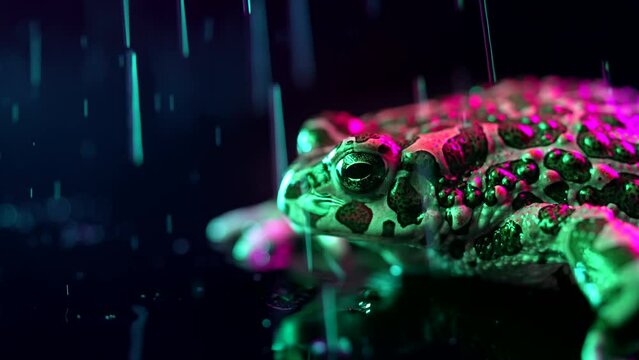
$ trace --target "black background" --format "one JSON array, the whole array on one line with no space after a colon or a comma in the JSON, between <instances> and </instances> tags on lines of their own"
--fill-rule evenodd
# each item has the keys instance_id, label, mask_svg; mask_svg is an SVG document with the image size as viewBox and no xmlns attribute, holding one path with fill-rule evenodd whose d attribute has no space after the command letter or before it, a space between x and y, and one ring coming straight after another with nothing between
<instances>
[{"instance_id":1,"label":"black background","mask_svg":"<svg viewBox=\"0 0 639 360\"><path fill-rule=\"evenodd\" d=\"M272 315L264 300L272 289L273 276L264 276L260 281L228 264L222 255L210 251L203 233L208 220L222 212L268 199L273 193L268 117L251 110L250 91L249 23L240 0L186 0L191 56L182 59L178 41L176 2L167 0L131 0L132 47L138 52L145 161L140 169L128 164L124 71L117 62L124 50L120 1L23 1L4 2L0 15L0 202L36 214L51 200L54 181L60 181L62 196L74 205L65 223L47 221L38 215L29 231L0 228L0 358L63 358L120 359L128 356L133 304L144 305L150 313L146 326L143 354L145 359L164 358L196 359L269 358L271 330L262 328L261 320ZM466 1L463 11L456 8L456 1L381 1L378 16L368 13L366 0L310 0L317 80L310 89L296 89L290 75L290 41L286 0L268 0L267 4L273 80L281 84L289 150L292 155L295 133L304 119L325 109L348 110L355 114L412 102L411 81L423 74L431 97L488 81L478 2ZM610 63L610 80L615 86L639 85L636 54L639 5L636 1L487 1L497 78L532 74L600 78L603 59ZM525 314L543 314L566 327L551 331L537 323L519 334L538 334L525 343L535 348L566 330L573 339L566 351L575 355L586 327L565 325L570 319L590 316L584 301L574 292L555 296L562 305L539 307L525 295L513 295L521 304L508 303ZM37 19L42 30L42 85L36 93L29 83L29 47L28 22ZM65 244L62 233L69 224L83 224L104 234L93 242ZM205 18L214 18L214 40L205 43L203 32ZM186 239L191 247L183 256L173 250L174 239ZM19 103L20 121L12 124L11 105ZM154 112L154 92L162 95L162 111ZM75 204L94 204L95 212L78 212ZM89 99L89 118L82 116L82 98ZM166 234L166 214L173 218L173 234ZM221 146L215 145L215 127L221 128ZM168 95L174 95L175 111L168 111ZM140 240L137 252L130 249L133 235ZM87 35L88 48L80 47L80 36ZM567 299L577 299L574 315ZM201 285L205 292L193 293ZM520 330L521 322L511 325Z\"/></svg>"}]
</instances>

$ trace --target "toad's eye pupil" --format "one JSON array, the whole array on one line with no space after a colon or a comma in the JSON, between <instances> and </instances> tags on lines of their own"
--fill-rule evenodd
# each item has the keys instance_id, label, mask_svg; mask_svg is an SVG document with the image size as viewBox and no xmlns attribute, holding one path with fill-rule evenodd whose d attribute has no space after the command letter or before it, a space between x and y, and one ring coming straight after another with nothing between
<instances>
[{"instance_id":1,"label":"toad's eye pupil","mask_svg":"<svg viewBox=\"0 0 639 360\"><path fill-rule=\"evenodd\" d=\"M341 185L346 191L357 194L366 194L379 188L383 183L386 176L387 170L386 164L382 157L375 153L361 152L353 152L345 155L336 165L336 172Z\"/></svg>"},{"instance_id":2,"label":"toad's eye pupil","mask_svg":"<svg viewBox=\"0 0 639 360\"><path fill-rule=\"evenodd\" d=\"M366 163L354 163L349 166L343 171L343 175L349 178L354 179L363 179L371 175L373 171L373 165Z\"/></svg>"}]
</instances>

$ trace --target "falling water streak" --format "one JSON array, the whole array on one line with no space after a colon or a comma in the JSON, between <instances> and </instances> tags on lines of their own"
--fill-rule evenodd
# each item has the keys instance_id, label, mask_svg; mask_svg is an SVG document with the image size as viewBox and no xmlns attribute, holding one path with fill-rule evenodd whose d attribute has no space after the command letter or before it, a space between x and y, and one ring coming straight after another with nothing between
<instances>
[{"instance_id":1,"label":"falling water streak","mask_svg":"<svg viewBox=\"0 0 639 360\"><path fill-rule=\"evenodd\" d=\"M305 226L304 234L305 246L306 256L307 268L308 272L313 272L314 266L313 259L312 236L309 230L311 228L310 213L306 212L305 211L306 228Z\"/></svg>"},{"instance_id":2,"label":"falling water streak","mask_svg":"<svg viewBox=\"0 0 639 360\"><path fill-rule=\"evenodd\" d=\"M336 299L335 288L329 285L327 285L322 288L322 299L323 315L326 334L327 352L328 350L329 359L333 359L338 348L338 335L337 322Z\"/></svg>"},{"instance_id":3,"label":"falling water streak","mask_svg":"<svg viewBox=\"0 0 639 360\"><path fill-rule=\"evenodd\" d=\"M141 166L144 160L142 138L142 130L140 105L138 79L137 62L136 53L132 50L127 50L126 54L127 80L127 96L128 124L130 136L130 158L135 166Z\"/></svg>"},{"instance_id":4,"label":"falling water streak","mask_svg":"<svg viewBox=\"0 0 639 360\"><path fill-rule=\"evenodd\" d=\"M139 305L132 306L133 312L137 315L137 319L133 321L131 325L130 334L130 339L129 360L138 360L142 359L142 353L144 336L144 332L146 321L148 317L148 313L147 309L143 306Z\"/></svg>"},{"instance_id":5,"label":"falling water streak","mask_svg":"<svg viewBox=\"0 0 639 360\"><path fill-rule=\"evenodd\" d=\"M130 28L129 7L129 0L123 0L123 18L124 36L126 50L130 48Z\"/></svg>"},{"instance_id":6,"label":"falling water streak","mask_svg":"<svg viewBox=\"0 0 639 360\"><path fill-rule=\"evenodd\" d=\"M337 278L340 281L344 281L346 278L346 274L345 272L336 259L336 258L327 251L324 251L323 253L325 261L329 268Z\"/></svg>"},{"instance_id":7,"label":"falling water streak","mask_svg":"<svg viewBox=\"0 0 639 360\"><path fill-rule=\"evenodd\" d=\"M84 118L88 118L89 105L88 100L89 99L85 98L83 100L83 116Z\"/></svg>"},{"instance_id":8,"label":"falling water streak","mask_svg":"<svg viewBox=\"0 0 639 360\"><path fill-rule=\"evenodd\" d=\"M267 111L268 101L268 94L272 81L268 28L265 0L254 0L252 7L252 14L249 19L250 33L251 80L251 88L253 108L257 115L262 115ZM248 2L250 10L252 2Z\"/></svg>"},{"instance_id":9,"label":"falling water streak","mask_svg":"<svg viewBox=\"0 0 639 360\"><path fill-rule=\"evenodd\" d=\"M602 60L601 68L602 74L602 78L605 84L608 86L610 85L610 72L609 65L608 61L604 60Z\"/></svg>"},{"instance_id":10,"label":"falling water streak","mask_svg":"<svg viewBox=\"0 0 639 360\"><path fill-rule=\"evenodd\" d=\"M215 144L217 147L221 146L221 128L218 126L216 126L215 129Z\"/></svg>"},{"instance_id":11,"label":"falling water streak","mask_svg":"<svg viewBox=\"0 0 639 360\"><path fill-rule=\"evenodd\" d=\"M162 101L161 94L159 93L155 93L154 96L154 111L156 112L160 112L161 110L161 99Z\"/></svg>"},{"instance_id":12,"label":"falling water streak","mask_svg":"<svg viewBox=\"0 0 639 360\"><path fill-rule=\"evenodd\" d=\"M492 84L496 83L496 77L493 54L492 44L486 5L486 0L478 0L480 7L480 14L481 18L486 57L488 73L489 77L489 83Z\"/></svg>"},{"instance_id":13,"label":"falling water streak","mask_svg":"<svg viewBox=\"0 0 639 360\"><path fill-rule=\"evenodd\" d=\"M166 217L166 230L167 234L172 234L173 232L173 225L172 216L171 214L167 214Z\"/></svg>"},{"instance_id":14,"label":"falling water streak","mask_svg":"<svg viewBox=\"0 0 639 360\"><path fill-rule=\"evenodd\" d=\"M139 246L139 240L137 236L132 236L130 240L130 244L132 251L134 251L138 250Z\"/></svg>"},{"instance_id":15,"label":"falling water streak","mask_svg":"<svg viewBox=\"0 0 639 360\"><path fill-rule=\"evenodd\" d=\"M243 2L243 10L245 15L251 15L252 11L252 7L251 0L242 0Z\"/></svg>"},{"instance_id":16,"label":"falling water streak","mask_svg":"<svg viewBox=\"0 0 639 360\"><path fill-rule=\"evenodd\" d=\"M81 35L80 40L80 45L82 49L86 49L88 46L88 39L87 35Z\"/></svg>"},{"instance_id":17,"label":"falling water streak","mask_svg":"<svg viewBox=\"0 0 639 360\"><path fill-rule=\"evenodd\" d=\"M428 253L434 242L434 234L428 226L424 226L424 241L426 254L425 258L428 263ZM422 165L417 169L419 174L423 174L423 179L433 179L432 168ZM431 198L427 196L422 198L422 211L426 216Z\"/></svg>"},{"instance_id":18,"label":"falling water streak","mask_svg":"<svg viewBox=\"0 0 639 360\"><path fill-rule=\"evenodd\" d=\"M19 104L15 103L13 103L11 109L11 113L12 123L15 123L19 121Z\"/></svg>"},{"instance_id":19,"label":"falling water streak","mask_svg":"<svg viewBox=\"0 0 639 360\"><path fill-rule=\"evenodd\" d=\"M414 79L413 84L413 93L414 101L418 103L425 102L427 99L427 93L426 84L425 80L423 76L419 76Z\"/></svg>"},{"instance_id":20,"label":"falling water streak","mask_svg":"<svg viewBox=\"0 0 639 360\"><path fill-rule=\"evenodd\" d=\"M29 21L29 43L30 65L30 82L32 87L36 89L40 87L41 82L42 60L42 37L40 25L37 21Z\"/></svg>"},{"instance_id":21,"label":"falling water streak","mask_svg":"<svg viewBox=\"0 0 639 360\"><path fill-rule=\"evenodd\" d=\"M209 17L206 17L204 21L204 32L203 36L204 40L205 43L209 43L213 40L214 28L214 19Z\"/></svg>"},{"instance_id":22,"label":"falling water streak","mask_svg":"<svg viewBox=\"0 0 639 360\"><path fill-rule=\"evenodd\" d=\"M180 30L180 45L183 58L188 58L190 53L189 48L188 35L187 20L185 8L185 0L178 0L179 15L178 22Z\"/></svg>"},{"instance_id":23,"label":"falling water streak","mask_svg":"<svg viewBox=\"0 0 639 360\"><path fill-rule=\"evenodd\" d=\"M175 110L175 101L174 96L175 95L171 94L169 96L169 111L172 112Z\"/></svg>"},{"instance_id":24,"label":"falling water streak","mask_svg":"<svg viewBox=\"0 0 639 360\"><path fill-rule=\"evenodd\" d=\"M67 323L68 325L69 305L69 301L68 299L70 294L69 291L69 284L66 284L66 289L67 305L65 311L65 316L64 314L65 319L65 323Z\"/></svg>"},{"instance_id":25,"label":"falling water streak","mask_svg":"<svg viewBox=\"0 0 639 360\"><path fill-rule=\"evenodd\" d=\"M272 139L272 144L274 152L274 173L275 179L274 183L276 192L288 164L288 159L286 146L284 120L283 114L281 92L280 86L277 83L272 85L271 94L271 98L269 111L271 123Z\"/></svg>"},{"instance_id":26,"label":"falling water streak","mask_svg":"<svg viewBox=\"0 0 639 360\"><path fill-rule=\"evenodd\" d=\"M33 199L33 187L30 187L29 191L29 195L30 199Z\"/></svg>"},{"instance_id":27,"label":"falling water streak","mask_svg":"<svg viewBox=\"0 0 639 360\"><path fill-rule=\"evenodd\" d=\"M316 70L315 65L313 40L308 0L296 0L294 1L289 1L289 13L291 46L291 68L293 80L296 87L301 88L308 88L312 86L315 81Z\"/></svg>"},{"instance_id":28,"label":"falling water streak","mask_svg":"<svg viewBox=\"0 0 639 360\"><path fill-rule=\"evenodd\" d=\"M366 11L369 18L370 19L376 19L380 16L381 12L381 0L366 0Z\"/></svg>"},{"instance_id":29,"label":"falling water streak","mask_svg":"<svg viewBox=\"0 0 639 360\"><path fill-rule=\"evenodd\" d=\"M457 0L456 3L456 9L459 11L463 11L464 9L464 0Z\"/></svg>"},{"instance_id":30,"label":"falling water streak","mask_svg":"<svg viewBox=\"0 0 639 360\"><path fill-rule=\"evenodd\" d=\"M54 183L54 189L53 196L54 200L59 200L61 196L61 182L58 180L57 179Z\"/></svg>"}]
</instances>

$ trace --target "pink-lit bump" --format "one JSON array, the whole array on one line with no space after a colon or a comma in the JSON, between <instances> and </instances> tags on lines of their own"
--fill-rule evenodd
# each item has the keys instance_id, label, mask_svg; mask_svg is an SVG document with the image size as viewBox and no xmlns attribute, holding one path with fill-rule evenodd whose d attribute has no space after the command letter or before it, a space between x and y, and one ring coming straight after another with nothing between
<instances>
[{"instance_id":1,"label":"pink-lit bump","mask_svg":"<svg viewBox=\"0 0 639 360\"><path fill-rule=\"evenodd\" d=\"M525 134L528 138L532 138L534 135L534 130L530 126L523 124L519 124L518 126L519 130Z\"/></svg>"},{"instance_id":2,"label":"pink-lit bump","mask_svg":"<svg viewBox=\"0 0 639 360\"><path fill-rule=\"evenodd\" d=\"M365 129L365 125L363 121L357 118L353 117L352 117L348 120L347 125L347 127L350 134L354 135L358 135L362 133Z\"/></svg>"},{"instance_id":3,"label":"pink-lit bump","mask_svg":"<svg viewBox=\"0 0 639 360\"><path fill-rule=\"evenodd\" d=\"M598 106L596 104L592 103L587 103L585 106L586 111L591 112L596 112L598 108Z\"/></svg>"},{"instance_id":4,"label":"pink-lit bump","mask_svg":"<svg viewBox=\"0 0 639 360\"><path fill-rule=\"evenodd\" d=\"M606 164L599 164L598 166L597 164L597 169L601 175L607 179L607 180L611 180L619 177L619 176L618 172L608 165Z\"/></svg>"},{"instance_id":5,"label":"pink-lit bump","mask_svg":"<svg viewBox=\"0 0 639 360\"><path fill-rule=\"evenodd\" d=\"M471 108L475 109L480 107L482 103L482 97L476 94L472 94L474 95L470 95L469 100L469 104Z\"/></svg>"},{"instance_id":6,"label":"pink-lit bump","mask_svg":"<svg viewBox=\"0 0 639 360\"><path fill-rule=\"evenodd\" d=\"M543 151L540 149L531 149L528 153L532 159L539 161L542 159L543 159L544 155Z\"/></svg>"},{"instance_id":7,"label":"pink-lit bump","mask_svg":"<svg viewBox=\"0 0 639 360\"><path fill-rule=\"evenodd\" d=\"M495 196L499 203L502 203L506 201L508 196L508 190L504 187L500 185L496 185L494 189L495 189Z\"/></svg>"}]
</instances>

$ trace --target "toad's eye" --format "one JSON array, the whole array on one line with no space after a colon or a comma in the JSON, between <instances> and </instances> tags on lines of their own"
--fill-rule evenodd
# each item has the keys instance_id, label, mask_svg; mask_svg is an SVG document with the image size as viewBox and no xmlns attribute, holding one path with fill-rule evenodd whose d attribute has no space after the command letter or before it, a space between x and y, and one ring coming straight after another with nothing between
<instances>
[{"instance_id":1,"label":"toad's eye","mask_svg":"<svg viewBox=\"0 0 639 360\"><path fill-rule=\"evenodd\" d=\"M386 172L386 166L384 161L379 155L365 152L353 152L344 156L337 164L336 169L341 185L348 191L359 194L363 194L376 189L383 183Z\"/></svg>"}]
</instances>

